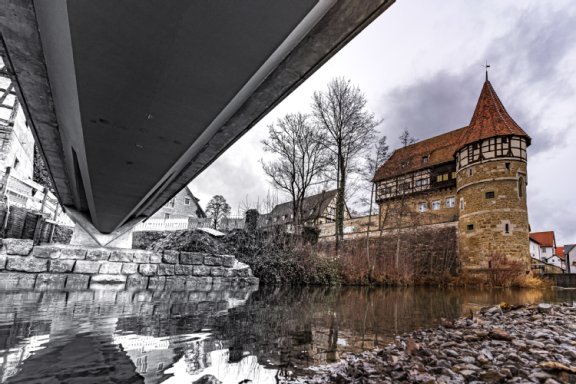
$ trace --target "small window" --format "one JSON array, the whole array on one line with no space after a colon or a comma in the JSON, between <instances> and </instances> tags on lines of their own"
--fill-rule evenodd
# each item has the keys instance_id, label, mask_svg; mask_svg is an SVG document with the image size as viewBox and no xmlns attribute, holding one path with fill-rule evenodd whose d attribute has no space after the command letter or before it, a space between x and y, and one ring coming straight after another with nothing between
<instances>
[{"instance_id":1,"label":"small window","mask_svg":"<svg viewBox=\"0 0 576 384\"><path fill-rule=\"evenodd\" d=\"M447 197L445 201L445 207L447 208L451 208L455 207L455 197Z\"/></svg>"},{"instance_id":2,"label":"small window","mask_svg":"<svg viewBox=\"0 0 576 384\"><path fill-rule=\"evenodd\" d=\"M474 225L472 224L468 224L467 227L467 231L473 231L474 229Z\"/></svg>"},{"instance_id":3,"label":"small window","mask_svg":"<svg viewBox=\"0 0 576 384\"><path fill-rule=\"evenodd\" d=\"M504 227L505 227L504 230L506 234L509 234L510 232L509 224L507 222Z\"/></svg>"},{"instance_id":4,"label":"small window","mask_svg":"<svg viewBox=\"0 0 576 384\"><path fill-rule=\"evenodd\" d=\"M524 180L521 176L518 180L518 194L520 198L524 197L525 191L525 185Z\"/></svg>"},{"instance_id":5,"label":"small window","mask_svg":"<svg viewBox=\"0 0 576 384\"><path fill-rule=\"evenodd\" d=\"M451 177L452 179L456 179L456 173L454 170L451 174Z\"/></svg>"},{"instance_id":6,"label":"small window","mask_svg":"<svg viewBox=\"0 0 576 384\"><path fill-rule=\"evenodd\" d=\"M166 213L164 215L164 220L168 220L170 218L170 214Z\"/></svg>"},{"instance_id":7,"label":"small window","mask_svg":"<svg viewBox=\"0 0 576 384\"><path fill-rule=\"evenodd\" d=\"M175 203L175 199L171 199L169 202L169 206L171 207L174 207Z\"/></svg>"},{"instance_id":8,"label":"small window","mask_svg":"<svg viewBox=\"0 0 576 384\"><path fill-rule=\"evenodd\" d=\"M428 163L429 157L427 154L426 156L422 156L422 163L424 164Z\"/></svg>"},{"instance_id":9,"label":"small window","mask_svg":"<svg viewBox=\"0 0 576 384\"><path fill-rule=\"evenodd\" d=\"M15 158L13 168L15 170L17 170L20 163L19 159L17 158Z\"/></svg>"},{"instance_id":10,"label":"small window","mask_svg":"<svg viewBox=\"0 0 576 384\"><path fill-rule=\"evenodd\" d=\"M447 173L442 175L443 179L443 181L448 181L449 179L449 174Z\"/></svg>"},{"instance_id":11,"label":"small window","mask_svg":"<svg viewBox=\"0 0 576 384\"><path fill-rule=\"evenodd\" d=\"M190 205L191 201L191 199L187 197L184 199L184 204L186 205Z\"/></svg>"},{"instance_id":12,"label":"small window","mask_svg":"<svg viewBox=\"0 0 576 384\"><path fill-rule=\"evenodd\" d=\"M461 198L460 201L460 210L464 210L465 203L463 198Z\"/></svg>"},{"instance_id":13,"label":"small window","mask_svg":"<svg viewBox=\"0 0 576 384\"><path fill-rule=\"evenodd\" d=\"M437 182L441 182L442 180L442 175L438 175L436 179Z\"/></svg>"},{"instance_id":14,"label":"small window","mask_svg":"<svg viewBox=\"0 0 576 384\"><path fill-rule=\"evenodd\" d=\"M509 171L510 171L511 167L511 166L510 162L506 162L505 165L506 170Z\"/></svg>"},{"instance_id":15,"label":"small window","mask_svg":"<svg viewBox=\"0 0 576 384\"><path fill-rule=\"evenodd\" d=\"M503 137L502 139L502 143L508 143L508 137Z\"/></svg>"},{"instance_id":16,"label":"small window","mask_svg":"<svg viewBox=\"0 0 576 384\"><path fill-rule=\"evenodd\" d=\"M419 212L425 212L427 209L427 203L425 202L421 202L418 204L418 208Z\"/></svg>"},{"instance_id":17,"label":"small window","mask_svg":"<svg viewBox=\"0 0 576 384\"><path fill-rule=\"evenodd\" d=\"M160 362L159 364L158 362L157 371L162 371L164 367L164 363L163 362Z\"/></svg>"},{"instance_id":18,"label":"small window","mask_svg":"<svg viewBox=\"0 0 576 384\"><path fill-rule=\"evenodd\" d=\"M436 200L432 202L432 210L439 210L441 207L441 202L440 200Z\"/></svg>"},{"instance_id":19,"label":"small window","mask_svg":"<svg viewBox=\"0 0 576 384\"><path fill-rule=\"evenodd\" d=\"M473 169L471 168L470 167L468 172L469 176L472 176L473 174Z\"/></svg>"},{"instance_id":20,"label":"small window","mask_svg":"<svg viewBox=\"0 0 576 384\"><path fill-rule=\"evenodd\" d=\"M495 198L495 192L493 191L489 191L485 193L486 200L487 199L491 199Z\"/></svg>"}]
</instances>

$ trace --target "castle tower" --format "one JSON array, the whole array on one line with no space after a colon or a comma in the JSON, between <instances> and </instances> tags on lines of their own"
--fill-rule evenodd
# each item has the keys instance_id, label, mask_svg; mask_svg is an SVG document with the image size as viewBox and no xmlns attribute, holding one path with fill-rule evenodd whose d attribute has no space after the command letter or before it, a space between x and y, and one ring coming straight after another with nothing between
<instances>
[{"instance_id":1,"label":"castle tower","mask_svg":"<svg viewBox=\"0 0 576 384\"><path fill-rule=\"evenodd\" d=\"M464 270L484 269L490 267L490 260L495 253L523 262L528 270L530 262L529 243L529 229L526 198L527 172L527 157L526 150L532 140L514 121L508 114L489 81L486 79L468 129L464 131L456 150L457 183L457 202L459 209L458 236L460 259Z\"/></svg>"}]
</instances>

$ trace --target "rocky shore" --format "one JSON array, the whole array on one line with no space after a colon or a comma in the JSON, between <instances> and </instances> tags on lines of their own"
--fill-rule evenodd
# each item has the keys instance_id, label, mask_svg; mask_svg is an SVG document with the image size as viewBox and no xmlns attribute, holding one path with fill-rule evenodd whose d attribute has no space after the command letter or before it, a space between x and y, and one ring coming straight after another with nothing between
<instances>
[{"instance_id":1,"label":"rocky shore","mask_svg":"<svg viewBox=\"0 0 576 384\"><path fill-rule=\"evenodd\" d=\"M285 383L482 383L576 383L576 308L571 304L554 305L546 304L512 307L502 304L494 307L484 308L466 318L446 322L437 328L417 331L397 337L395 343L376 351L347 355L338 363L314 368L314 373L307 377L285 379Z\"/></svg>"}]
</instances>

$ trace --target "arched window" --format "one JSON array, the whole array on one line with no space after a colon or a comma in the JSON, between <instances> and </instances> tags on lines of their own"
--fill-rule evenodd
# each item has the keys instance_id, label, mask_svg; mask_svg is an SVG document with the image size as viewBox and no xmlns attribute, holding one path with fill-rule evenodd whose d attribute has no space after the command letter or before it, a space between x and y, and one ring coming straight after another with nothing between
<instances>
[{"instance_id":1,"label":"arched window","mask_svg":"<svg viewBox=\"0 0 576 384\"><path fill-rule=\"evenodd\" d=\"M525 182L523 177L519 177L518 182L518 194L520 198L523 198L525 195Z\"/></svg>"}]
</instances>

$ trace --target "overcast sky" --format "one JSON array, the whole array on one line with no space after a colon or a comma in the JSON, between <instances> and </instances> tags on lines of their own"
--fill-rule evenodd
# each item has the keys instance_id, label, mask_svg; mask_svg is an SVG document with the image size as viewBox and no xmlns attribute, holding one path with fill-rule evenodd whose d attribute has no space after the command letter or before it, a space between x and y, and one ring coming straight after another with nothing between
<instances>
[{"instance_id":1,"label":"overcast sky","mask_svg":"<svg viewBox=\"0 0 576 384\"><path fill-rule=\"evenodd\" d=\"M380 134L386 135L392 148L398 145L398 137L403 129L408 129L417 139L424 139L468 125L484 80L484 69L481 65L488 61L490 81L513 119L532 137L528 163L528 198L530 223L533 231L555 230L558 245L576 242L576 2L571 0L539 1L506 0L478 1L449 0L399 0L287 98L189 185L204 207L213 195L222 194L236 211L246 199L252 202L265 196L272 189L258 161L264 157L261 142L267 135L267 126L288 112L309 112L312 93L316 90L324 90L328 81L337 76L346 77L361 88L368 100L369 107L383 122L379 128Z\"/></svg>"}]
</instances>

